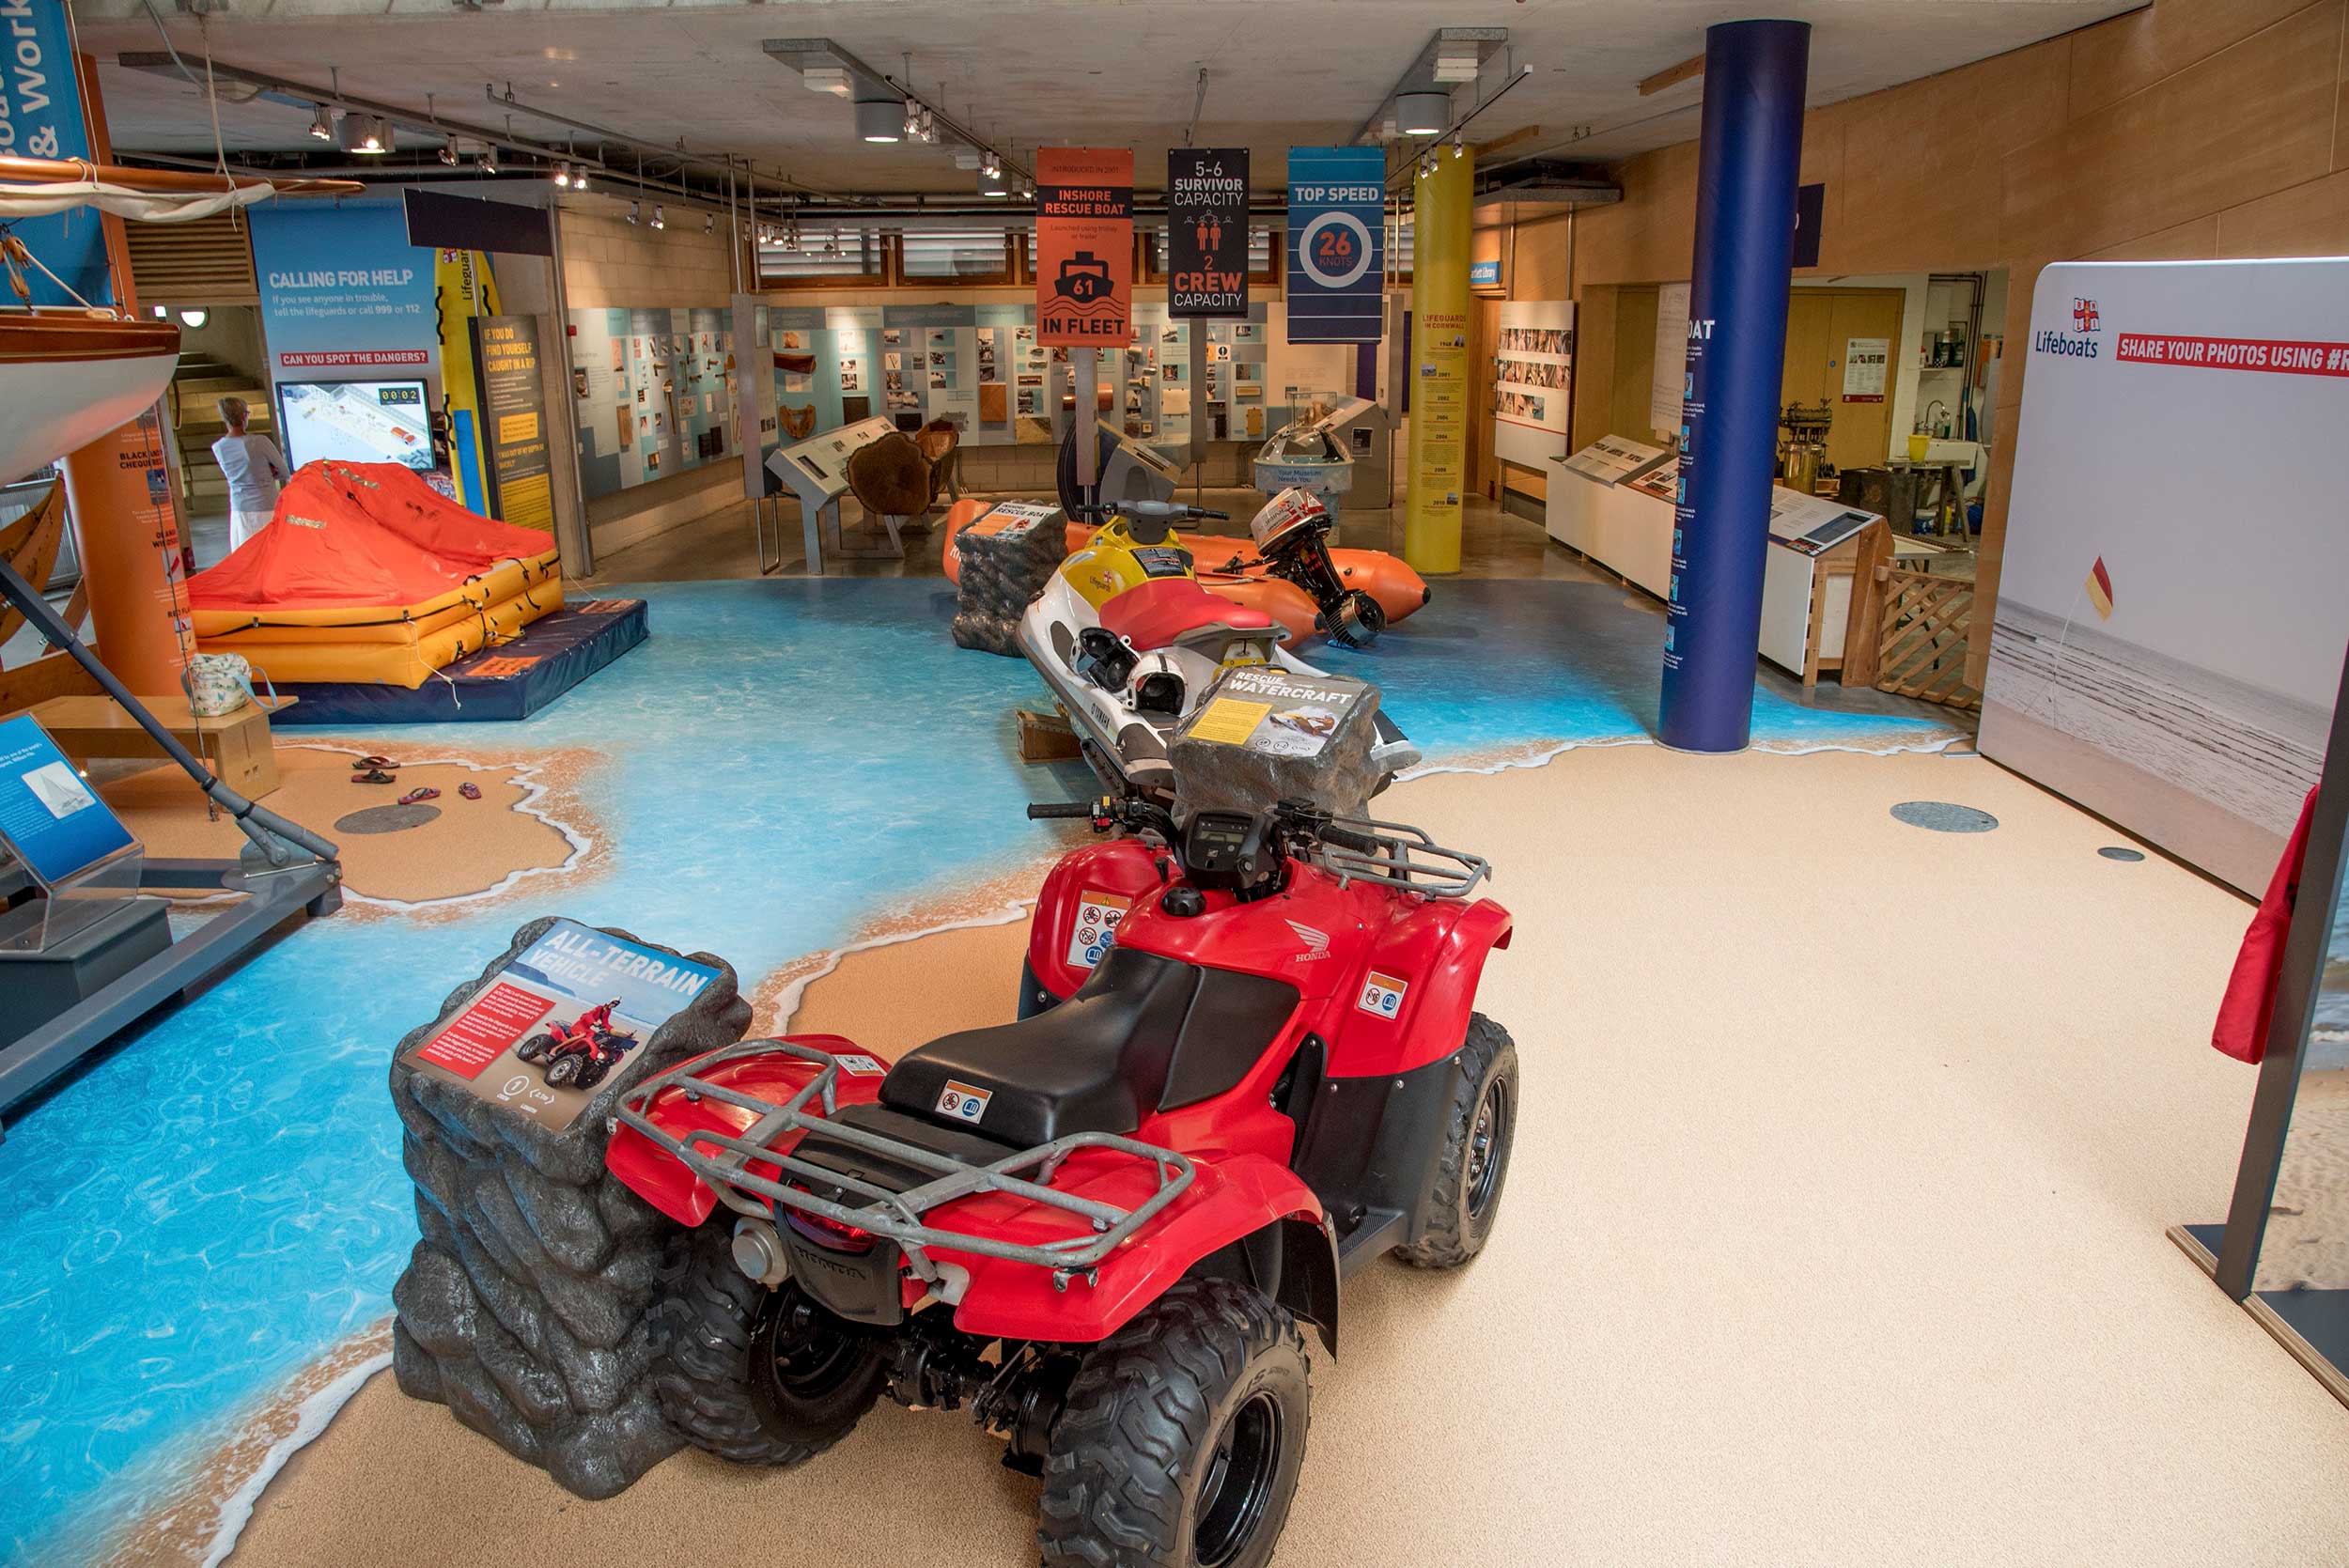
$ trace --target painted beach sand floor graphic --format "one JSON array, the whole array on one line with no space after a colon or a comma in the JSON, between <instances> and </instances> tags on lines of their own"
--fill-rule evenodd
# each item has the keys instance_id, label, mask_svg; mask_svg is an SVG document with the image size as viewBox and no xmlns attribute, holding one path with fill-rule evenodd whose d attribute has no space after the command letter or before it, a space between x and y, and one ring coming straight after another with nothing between
<instances>
[{"instance_id":1,"label":"painted beach sand floor graphic","mask_svg":"<svg viewBox=\"0 0 2349 1568\"><path fill-rule=\"evenodd\" d=\"M296 929L194 1000L156 1017L14 1119L0 1156L13 1201L0 1220L0 1299L9 1347L0 1365L0 1559L37 1562L88 1561L143 1524L201 1558L274 1439L322 1418L361 1368L415 1233L385 1080L390 1047L528 919L551 912L726 956L775 1027L805 983L847 945L1018 918L1039 864L1078 836L1026 822L1024 803L1087 793L1087 774L1020 764L1010 710L1040 691L1022 662L951 648L951 595L921 579L661 584L651 598L655 636L549 710L523 722L288 735L277 807L337 838L352 868L345 912ZM1381 685L1386 705L1438 767L1486 768L1536 760L1566 745L1638 743L1654 732L1660 618L1609 585L1463 581L1367 653L1315 656ZM1956 737L1937 720L1861 693L1861 712L1806 706L1775 679L1757 692L1755 742L1770 749L1931 750ZM423 782L442 789L439 816L413 830L372 835L333 826ZM142 832L210 836L142 797L170 784L144 773L109 789ZM404 763L397 787L350 784L348 765L371 752ZM276 1401L278 1427L252 1425Z\"/></svg>"}]
</instances>

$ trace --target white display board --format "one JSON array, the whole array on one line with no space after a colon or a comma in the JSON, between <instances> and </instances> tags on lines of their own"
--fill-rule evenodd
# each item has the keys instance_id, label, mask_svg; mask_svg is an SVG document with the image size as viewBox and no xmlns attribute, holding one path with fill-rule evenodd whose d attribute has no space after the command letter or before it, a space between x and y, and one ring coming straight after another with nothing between
<instances>
[{"instance_id":1,"label":"white display board","mask_svg":"<svg viewBox=\"0 0 2349 1568\"><path fill-rule=\"evenodd\" d=\"M1650 419L1654 431L1677 435L1680 427L1687 374L1686 365L1691 286L1686 283L1666 284L1659 288L1652 378Z\"/></svg>"},{"instance_id":2,"label":"white display board","mask_svg":"<svg viewBox=\"0 0 2349 1568\"><path fill-rule=\"evenodd\" d=\"M2349 628L2349 258L2193 263L2062 263L2036 280L2018 444L1981 729L1981 751L2246 891L2263 891L2320 766Z\"/></svg>"},{"instance_id":3,"label":"white display board","mask_svg":"<svg viewBox=\"0 0 2349 1568\"><path fill-rule=\"evenodd\" d=\"M1567 301L1510 301L1500 303L1494 360L1495 453L1501 459L1532 467L1568 452L1575 341L1575 305Z\"/></svg>"},{"instance_id":4,"label":"white display board","mask_svg":"<svg viewBox=\"0 0 2349 1568\"><path fill-rule=\"evenodd\" d=\"M1621 436L1609 435L1570 455L1555 459L1568 471L1609 486L1633 479L1662 463L1671 456L1667 449Z\"/></svg>"}]
</instances>

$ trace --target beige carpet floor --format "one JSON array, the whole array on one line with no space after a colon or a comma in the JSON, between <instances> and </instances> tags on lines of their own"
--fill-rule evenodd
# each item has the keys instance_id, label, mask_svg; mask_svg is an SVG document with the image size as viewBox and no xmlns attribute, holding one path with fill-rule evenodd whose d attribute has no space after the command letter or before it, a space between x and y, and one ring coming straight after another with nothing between
<instances>
[{"instance_id":1,"label":"beige carpet floor","mask_svg":"<svg viewBox=\"0 0 2349 1568\"><path fill-rule=\"evenodd\" d=\"M1503 1213L1487 1253L1453 1276L1374 1265L1346 1287L1343 1358L1318 1360L1308 1467L1278 1561L1292 1568L1418 1564L2317 1564L2349 1562L2349 1416L2163 1237L2165 1225L2223 1215L2253 1076L2207 1048L2210 1017L2248 907L2169 862L2099 859L2116 832L1983 761L1932 756L1700 759L1627 747L1569 753L1543 768L1414 781L1382 803L1496 861L1518 939L1487 971L1482 1004L1518 1038L1526 1090ZM796 1474L750 1473L686 1454L612 1502L582 1503L379 1376L262 1497L234 1564L714 1562L985 1564L1031 1562L1034 1491L962 1418L879 1408L848 1441ZM929 1029L1007 1013L1020 927L956 934L860 956L812 990L801 1026L850 1027L888 1053ZM1908 798L1963 801L1999 815L1998 831L1957 837L1901 826L1887 808Z\"/></svg>"}]
</instances>

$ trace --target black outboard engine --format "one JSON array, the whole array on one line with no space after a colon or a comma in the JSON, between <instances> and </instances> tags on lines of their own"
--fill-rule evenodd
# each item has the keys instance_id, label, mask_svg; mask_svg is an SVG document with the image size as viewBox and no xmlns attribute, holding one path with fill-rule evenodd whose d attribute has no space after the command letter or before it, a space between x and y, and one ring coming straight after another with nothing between
<instances>
[{"instance_id":1,"label":"black outboard engine","mask_svg":"<svg viewBox=\"0 0 2349 1568\"><path fill-rule=\"evenodd\" d=\"M1346 587L1329 552L1330 513L1317 496L1301 487L1291 487L1273 498L1251 522L1257 550L1270 574L1297 584L1315 602L1317 627L1334 644L1358 650L1375 642L1386 624L1383 609L1368 593Z\"/></svg>"}]
</instances>

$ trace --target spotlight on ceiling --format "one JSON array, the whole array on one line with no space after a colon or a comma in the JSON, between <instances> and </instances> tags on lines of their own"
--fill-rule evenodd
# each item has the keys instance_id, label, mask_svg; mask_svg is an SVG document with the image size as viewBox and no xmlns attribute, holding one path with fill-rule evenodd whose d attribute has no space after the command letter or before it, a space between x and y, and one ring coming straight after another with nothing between
<instances>
[{"instance_id":1,"label":"spotlight on ceiling","mask_svg":"<svg viewBox=\"0 0 2349 1568\"><path fill-rule=\"evenodd\" d=\"M571 182L571 172L568 163L557 163L552 179L557 187L568 188Z\"/></svg>"},{"instance_id":2,"label":"spotlight on ceiling","mask_svg":"<svg viewBox=\"0 0 2349 1568\"><path fill-rule=\"evenodd\" d=\"M459 163L459 157L454 139L443 143L438 153L439 160L443 165L454 166Z\"/></svg>"},{"instance_id":3,"label":"spotlight on ceiling","mask_svg":"<svg viewBox=\"0 0 2349 1568\"><path fill-rule=\"evenodd\" d=\"M903 101L894 98L860 98L854 102L854 118L858 136L866 143L895 143L903 136Z\"/></svg>"},{"instance_id":4,"label":"spotlight on ceiling","mask_svg":"<svg viewBox=\"0 0 2349 1568\"><path fill-rule=\"evenodd\" d=\"M981 171L978 180L978 193L983 198L1003 198L1009 194L1009 189L999 169L988 168Z\"/></svg>"},{"instance_id":5,"label":"spotlight on ceiling","mask_svg":"<svg viewBox=\"0 0 2349 1568\"><path fill-rule=\"evenodd\" d=\"M710 214L706 214L704 233L706 237L714 234L714 213Z\"/></svg>"},{"instance_id":6,"label":"spotlight on ceiling","mask_svg":"<svg viewBox=\"0 0 2349 1568\"><path fill-rule=\"evenodd\" d=\"M209 318L209 311L203 308L181 309L179 313L179 319L184 326L190 329L201 329Z\"/></svg>"},{"instance_id":7,"label":"spotlight on ceiling","mask_svg":"<svg viewBox=\"0 0 2349 1568\"><path fill-rule=\"evenodd\" d=\"M311 137L331 142L335 137L334 116L329 106L320 102L316 108L309 131Z\"/></svg>"},{"instance_id":8,"label":"spotlight on ceiling","mask_svg":"<svg viewBox=\"0 0 2349 1568\"><path fill-rule=\"evenodd\" d=\"M665 229L665 210L663 206L657 204L654 209L650 226L657 230Z\"/></svg>"},{"instance_id":9,"label":"spotlight on ceiling","mask_svg":"<svg viewBox=\"0 0 2349 1568\"><path fill-rule=\"evenodd\" d=\"M383 155L393 151L396 141L396 134L390 122L380 116L359 116L363 128L351 150L356 154L371 156Z\"/></svg>"},{"instance_id":10,"label":"spotlight on ceiling","mask_svg":"<svg viewBox=\"0 0 2349 1568\"><path fill-rule=\"evenodd\" d=\"M989 179L1001 179L1003 168L999 155L990 147L985 152L981 167L982 174Z\"/></svg>"},{"instance_id":11,"label":"spotlight on ceiling","mask_svg":"<svg viewBox=\"0 0 2349 1568\"><path fill-rule=\"evenodd\" d=\"M483 174L494 175L499 172L499 166L497 150L493 145L485 144L483 151L478 162L478 167Z\"/></svg>"},{"instance_id":12,"label":"spotlight on ceiling","mask_svg":"<svg viewBox=\"0 0 2349 1568\"><path fill-rule=\"evenodd\" d=\"M922 107L918 101L910 97L904 101L903 136L908 140L920 140L922 132Z\"/></svg>"},{"instance_id":13,"label":"spotlight on ceiling","mask_svg":"<svg viewBox=\"0 0 2349 1568\"><path fill-rule=\"evenodd\" d=\"M639 224L641 217L641 201L631 201L626 218L626 222L632 225Z\"/></svg>"},{"instance_id":14,"label":"spotlight on ceiling","mask_svg":"<svg viewBox=\"0 0 2349 1568\"><path fill-rule=\"evenodd\" d=\"M1397 126L1401 133L1408 135L1433 135L1440 132L1449 125L1451 105L1449 94L1444 92L1405 92L1397 95L1395 101Z\"/></svg>"},{"instance_id":15,"label":"spotlight on ceiling","mask_svg":"<svg viewBox=\"0 0 2349 1568\"><path fill-rule=\"evenodd\" d=\"M925 105L920 111L918 134L925 144L935 144L939 137L934 111Z\"/></svg>"}]
</instances>

